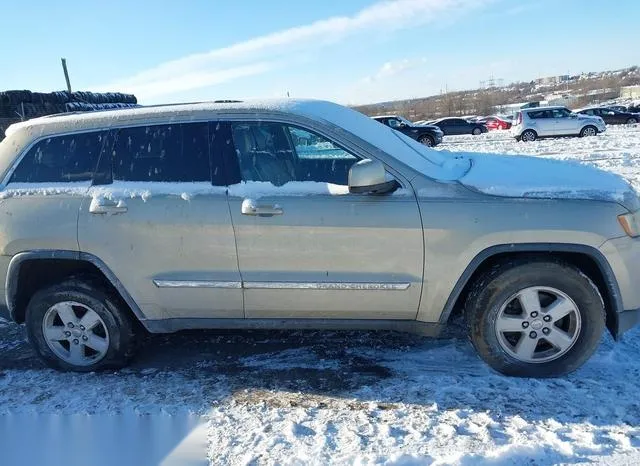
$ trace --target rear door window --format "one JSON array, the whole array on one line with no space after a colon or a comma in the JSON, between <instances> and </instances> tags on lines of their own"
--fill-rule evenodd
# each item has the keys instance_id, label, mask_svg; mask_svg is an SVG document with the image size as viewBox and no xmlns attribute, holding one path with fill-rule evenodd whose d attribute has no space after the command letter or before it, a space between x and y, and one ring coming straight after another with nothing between
<instances>
[{"instance_id":1,"label":"rear door window","mask_svg":"<svg viewBox=\"0 0 640 466\"><path fill-rule=\"evenodd\" d=\"M155 125L120 129L116 132L110 159L113 179L124 181L155 182L196 182L211 181L209 154L209 123L187 123L183 124Z\"/></svg>"},{"instance_id":2,"label":"rear door window","mask_svg":"<svg viewBox=\"0 0 640 466\"><path fill-rule=\"evenodd\" d=\"M78 182L91 180L107 133L103 131L51 137L41 140L32 147L22 159L10 179L10 183L33 183Z\"/></svg>"}]
</instances>

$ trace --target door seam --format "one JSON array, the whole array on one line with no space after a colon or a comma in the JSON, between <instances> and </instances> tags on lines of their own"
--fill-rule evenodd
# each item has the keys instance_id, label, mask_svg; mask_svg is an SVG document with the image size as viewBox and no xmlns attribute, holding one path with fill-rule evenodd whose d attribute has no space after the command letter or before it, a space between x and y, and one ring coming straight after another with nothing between
<instances>
[{"instance_id":1,"label":"door seam","mask_svg":"<svg viewBox=\"0 0 640 466\"><path fill-rule=\"evenodd\" d=\"M226 193L226 198L230 221L231 226L234 238L234 242L236 254L236 261L238 273L239 273L241 288L243 318L247 319L246 318L245 293L244 282L241 269L240 270L239 258L238 241L232 213L229 198L229 191L227 186Z\"/></svg>"}]
</instances>

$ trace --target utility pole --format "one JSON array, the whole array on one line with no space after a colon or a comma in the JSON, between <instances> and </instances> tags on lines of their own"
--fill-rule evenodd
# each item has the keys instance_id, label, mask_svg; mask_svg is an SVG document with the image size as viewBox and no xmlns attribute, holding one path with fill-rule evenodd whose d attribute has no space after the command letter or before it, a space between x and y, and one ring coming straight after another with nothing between
<instances>
[{"instance_id":1,"label":"utility pole","mask_svg":"<svg viewBox=\"0 0 640 466\"><path fill-rule=\"evenodd\" d=\"M65 58L61 58L62 66L67 86L67 89L70 94L72 91L68 72L67 67L66 60Z\"/></svg>"}]
</instances>

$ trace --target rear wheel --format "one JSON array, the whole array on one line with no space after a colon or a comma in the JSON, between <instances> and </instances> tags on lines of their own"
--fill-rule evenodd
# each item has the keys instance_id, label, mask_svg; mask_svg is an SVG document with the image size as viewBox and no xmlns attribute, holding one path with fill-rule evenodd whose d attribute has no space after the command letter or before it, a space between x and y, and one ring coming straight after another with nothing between
<instances>
[{"instance_id":1,"label":"rear wheel","mask_svg":"<svg viewBox=\"0 0 640 466\"><path fill-rule=\"evenodd\" d=\"M593 126L587 126L582 129L580 133L580 137L589 137L597 135L597 130L598 129Z\"/></svg>"},{"instance_id":2,"label":"rear wheel","mask_svg":"<svg viewBox=\"0 0 640 466\"><path fill-rule=\"evenodd\" d=\"M430 136L426 135L423 135L418 138L418 142L428 147L432 147L435 145L435 141Z\"/></svg>"},{"instance_id":3,"label":"rear wheel","mask_svg":"<svg viewBox=\"0 0 640 466\"><path fill-rule=\"evenodd\" d=\"M635 124L637 123L637 119L635 118L629 118L626 123L626 124L631 125Z\"/></svg>"},{"instance_id":4,"label":"rear wheel","mask_svg":"<svg viewBox=\"0 0 640 466\"><path fill-rule=\"evenodd\" d=\"M537 138L537 133L533 130L528 129L523 132L520 137L523 142L528 142L535 141Z\"/></svg>"},{"instance_id":5,"label":"rear wheel","mask_svg":"<svg viewBox=\"0 0 640 466\"><path fill-rule=\"evenodd\" d=\"M471 339L480 356L494 369L506 375L528 377L552 377L561 376L576 370L591 356L598 346L605 324L604 306L600 294L591 280L574 267L567 263L535 260L506 262L494 268L475 282L465 305L465 311Z\"/></svg>"},{"instance_id":6,"label":"rear wheel","mask_svg":"<svg viewBox=\"0 0 640 466\"><path fill-rule=\"evenodd\" d=\"M478 135L482 134L482 130L479 128L474 128L472 132L473 135Z\"/></svg>"},{"instance_id":7,"label":"rear wheel","mask_svg":"<svg viewBox=\"0 0 640 466\"><path fill-rule=\"evenodd\" d=\"M42 289L34 294L28 305L26 313L26 321L28 337L38 355L50 366L59 370L85 372L124 367L133 355L135 338L133 323L119 301L108 292L92 282L74 279Z\"/></svg>"}]
</instances>

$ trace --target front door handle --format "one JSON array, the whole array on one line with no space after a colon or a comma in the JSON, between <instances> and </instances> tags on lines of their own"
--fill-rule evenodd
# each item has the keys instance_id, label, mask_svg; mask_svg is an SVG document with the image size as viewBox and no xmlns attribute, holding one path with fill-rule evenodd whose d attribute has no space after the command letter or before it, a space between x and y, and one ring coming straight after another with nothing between
<instances>
[{"instance_id":1,"label":"front door handle","mask_svg":"<svg viewBox=\"0 0 640 466\"><path fill-rule=\"evenodd\" d=\"M258 216L265 217L269 217L277 215L281 215L284 213L283 208L276 204L258 204L255 200L251 199L244 199L242 203L241 209L241 213L244 215Z\"/></svg>"},{"instance_id":2,"label":"front door handle","mask_svg":"<svg viewBox=\"0 0 640 466\"><path fill-rule=\"evenodd\" d=\"M118 214L127 212L128 209L126 203L122 200L111 200L104 198L96 198L98 197L92 199L89 209L89 212L93 214Z\"/></svg>"}]
</instances>

